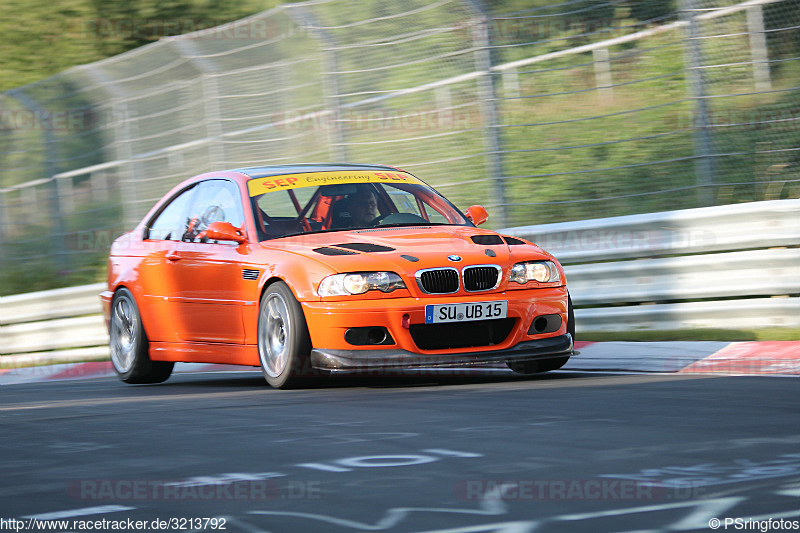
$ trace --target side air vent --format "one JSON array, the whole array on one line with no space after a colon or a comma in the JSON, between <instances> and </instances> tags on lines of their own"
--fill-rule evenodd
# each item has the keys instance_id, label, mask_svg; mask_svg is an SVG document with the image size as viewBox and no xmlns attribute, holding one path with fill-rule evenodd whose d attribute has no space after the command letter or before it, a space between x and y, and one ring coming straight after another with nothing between
<instances>
[{"instance_id":1,"label":"side air vent","mask_svg":"<svg viewBox=\"0 0 800 533\"><path fill-rule=\"evenodd\" d=\"M257 280L261 272L257 269L243 269L242 274L243 279L248 280Z\"/></svg>"}]
</instances>

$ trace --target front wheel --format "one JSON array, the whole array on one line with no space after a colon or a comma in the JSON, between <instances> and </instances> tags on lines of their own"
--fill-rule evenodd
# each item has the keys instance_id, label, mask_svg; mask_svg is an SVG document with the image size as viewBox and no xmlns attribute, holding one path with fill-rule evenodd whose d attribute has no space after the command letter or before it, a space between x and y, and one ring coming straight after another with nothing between
<instances>
[{"instance_id":1,"label":"front wheel","mask_svg":"<svg viewBox=\"0 0 800 533\"><path fill-rule=\"evenodd\" d=\"M149 357L148 350L149 346L139 311L132 293L127 288L120 288L115 294L111 305L110 328L109 332L111 360L115 371L122 381L133 384L154 383L160 383L168 379L173 369L174 363L161 361L152 361Z\"/></svg>"},{"instance_id":2,"label":"front wheel","mask_svg":"<svg viewBox=\"0 0 800 533\"><path fill-rule=\"evenodd\" d=\"M258 323L258 348L260 363L266 380L273 388L295 388L315 385L324 377L324 373L312 367L310 361L311 342L302 308L289 287L284 282L277 282L269 286L261 300Z\"/></svg>"}]
</instances>

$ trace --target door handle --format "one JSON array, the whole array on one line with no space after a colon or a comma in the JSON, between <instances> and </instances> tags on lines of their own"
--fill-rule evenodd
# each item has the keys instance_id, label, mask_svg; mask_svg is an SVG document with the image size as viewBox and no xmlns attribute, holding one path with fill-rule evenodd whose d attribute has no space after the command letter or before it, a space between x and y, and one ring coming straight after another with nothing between
<instances>
[{"instance_id":1,"label":"door handle","mask_svg":"<svg viewBox=\"0 0 800 533\"><path fill-rule=\"evenodd\" d=\"M175 262L179 260L181 258L178 252L176 251L169 251L165 256L166 259L171 262Z\"/></svg>"}]
</instances>

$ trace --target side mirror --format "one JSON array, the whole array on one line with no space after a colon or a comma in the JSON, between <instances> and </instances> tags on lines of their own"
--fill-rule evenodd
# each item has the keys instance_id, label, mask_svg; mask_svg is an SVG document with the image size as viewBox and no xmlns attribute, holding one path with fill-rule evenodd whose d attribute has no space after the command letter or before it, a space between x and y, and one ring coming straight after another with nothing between
<instances>
[{"instance_id":1,"label":"side mirror","mask_svg":"<svg viewBox=\"0 0 800 533\"><path fill-rule=\"evenodd\" d=\"M217 221L211 223L205 232L207 238L211 240L224 241L234 241L240 245L248 241L240 229L233 226L230 222L222 221Z\"/></svg>"},{"instance_id":2,"label":"side mirror","mask_svg":"<svg viewBox=\"0 0 800 533\"><path fill-rule=\"evenodd\" d=\"M477 205L473 205L468 208L466 212L467 217L474 225L478 226L482 224L488 220L489 216L487 210L483 206Z\"/></svg>"}]
</instances>

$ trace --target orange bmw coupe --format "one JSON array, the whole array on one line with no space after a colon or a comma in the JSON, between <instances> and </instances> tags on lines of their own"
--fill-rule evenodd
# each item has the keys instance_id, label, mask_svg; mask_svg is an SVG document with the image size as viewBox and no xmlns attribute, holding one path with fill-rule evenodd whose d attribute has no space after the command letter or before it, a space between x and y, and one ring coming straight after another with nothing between
<instances>
[{"instance_id":1,"label":"orange bmw coupe","mask_svg":"<svg viewBox=\"0 0 800 533\"><path fill-rule=\"evenodd\" d=\"M532 374L561 368L573 353L574 317L562 267L555 258L531 242L477 228L489 217L484 207L472 206L464 213L420 179L397 168L373 165L314 164L260 167L205 173L182 182L156 204L134 230L119 237L110 248L107 290L100 294L109 331L112 364L121 380L132 384L165 382L177 361L260 366L268 383L277 389L313 385L333 372L461 366L504 363L517 373Z\"/></svg>"}]
</instances>

